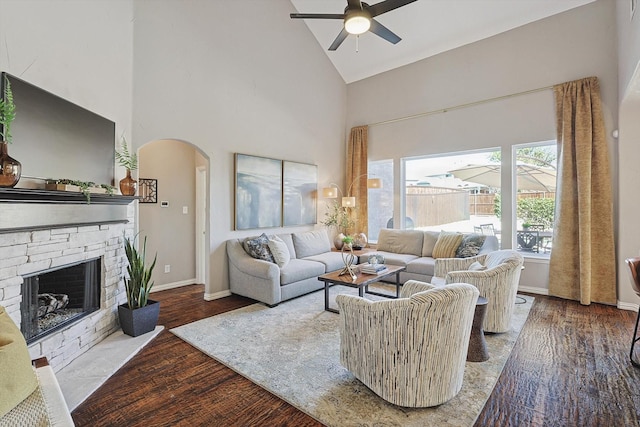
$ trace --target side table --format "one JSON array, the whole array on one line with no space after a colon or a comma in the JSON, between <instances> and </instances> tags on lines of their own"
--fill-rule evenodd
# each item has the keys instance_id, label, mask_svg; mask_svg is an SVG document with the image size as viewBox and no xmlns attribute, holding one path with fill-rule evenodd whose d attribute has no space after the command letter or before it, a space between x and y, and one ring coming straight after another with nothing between
<instances>
[{"instance_id":1,"label":"side table","mask_svg":"<svg viewBox=\"0 0 640 427\"><path fill-rule=\"evenodd\" d=\"M483 323L485 318L488 301L485 297L479 296L476 304L471 332L470 336L468 352L466 360L472 362L482 362L489 359L489 355L484 336Z\"/></svg>"}]
</instances>

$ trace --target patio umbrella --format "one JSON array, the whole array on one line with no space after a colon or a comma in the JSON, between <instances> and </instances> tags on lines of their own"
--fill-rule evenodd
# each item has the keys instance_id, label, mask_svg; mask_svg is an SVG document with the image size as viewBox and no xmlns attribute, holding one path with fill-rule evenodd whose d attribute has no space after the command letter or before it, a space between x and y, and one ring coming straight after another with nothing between
<instances>
[{"instance_id":1,"label":"patio umbrella","mask_svg":"<svg viewBox=\"0 0 640 427\"><path fill-rule=\"evenodd\" d=\"M537 191L554 192L556 185L556 170L552 168L533 165L521 162L517 162L517 181L519 190ZM465 181L469 181L497 188L501 188L501 168L500 164L486 164L482 165L471 165L448 171L455 176Z\"/></svg>"}]
</instances>

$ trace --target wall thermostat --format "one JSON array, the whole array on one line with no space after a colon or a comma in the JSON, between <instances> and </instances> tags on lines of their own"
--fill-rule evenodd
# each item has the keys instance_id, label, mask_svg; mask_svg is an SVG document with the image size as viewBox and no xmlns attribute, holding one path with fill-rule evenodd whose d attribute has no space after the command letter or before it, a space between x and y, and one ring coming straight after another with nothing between
<instances>
[{"instance_id":1,"label":"wall thermostat","mask_svg":"<svg viewBox=\"0 0 640 427\"><path fill-rule=\"evenodd\" d=\"M161 207L164 208L169 207L169 202L167 201L161 201Z\"/></svg>"}]
</instances>

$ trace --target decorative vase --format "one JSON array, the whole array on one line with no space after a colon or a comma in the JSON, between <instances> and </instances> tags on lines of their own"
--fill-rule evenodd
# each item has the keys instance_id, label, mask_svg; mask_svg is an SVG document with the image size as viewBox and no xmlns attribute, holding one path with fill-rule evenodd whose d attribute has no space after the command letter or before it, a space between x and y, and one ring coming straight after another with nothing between
<instances>
[{"instance_id":1,"label":"decorative vase","mask_svg":"<svg viewBox=\"0 0 640 427\"><path fill-rule=\"evenodd\" d=\"M368 242L367 236L363 233L359 233L354 236L353 249L358 250L360 250L366 247Z\"/></svg>"},{"instance_id":2,"label":"decorative vase","mask_svg":"<svg viewBox=\"0 0 640 427\"><path fill-rule=\"evenodd\" d=\"M336 249L340 250L343 248L344 244L343 239L345 236L343 233L339 233L334 239L334 245Z\"/></svg>"},{"instance_id":3,"label":"decorative vase","mask_svg":"<svg viewBox=\"0 0 640 427\"><path fill-rule=\"evenodd\" d=\"M146 306L131 310L126 303L118 306L118 314L121 327L124 333L130 336L135 337L149 332L155 329L159 316L160 305L159 301L149 300Z\"/></svg>"},{"instance_id":4,"label":"decorative vase","mask_svg":"<svg viewBox=\"0 0 640 427\"><path fill-rule=\"evenodd\" d=\"M8 143L5 141L0 141L0 187L14 187L19 181L21 174L21 163L8 155Z\"/></svg>"},{"instance_id":5,"label":"decorative vase","mask_svg":"<svg viewBox=\"0 0 640 427\"><path fill-rule=\"evenodd\" d=\"M121 194L127 196L131 196L135 195L136 191L136 187L137 181L131 177L131 170L127 169L126 177L119 181L119 186Z\"/></svg>"}]
</instances>

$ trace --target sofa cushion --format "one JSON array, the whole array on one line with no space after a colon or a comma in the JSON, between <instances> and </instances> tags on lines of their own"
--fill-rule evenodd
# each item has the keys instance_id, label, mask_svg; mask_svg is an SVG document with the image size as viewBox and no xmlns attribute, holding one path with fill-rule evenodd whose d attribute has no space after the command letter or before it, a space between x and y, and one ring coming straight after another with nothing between
<instances>
[{"instance_id":1,"label":"sofa cushion","mask_svg":"<svg viewBox=\"0 0 640 427\"><path fill-rule=\"evenodd\" d=\"M331 243L325 228L316 230L299 233L293 233L293 242L297 258L303 258L331 251Z\"/></svg>"},{"instance_id":2,"label":"sofa cushion","mask_svg":"<svg viewBox=\"0 0 640 427\"><path fill-rule=\"evenodd\" d=\"M283 240L287 247L288 248L291 259L296 258L298 258L297 257L293 243L292 233L282 233L284 234L279 234L276 236Z\"/></svg>"},{"instance_id":3,"label":"sofa cushion","mask_svg":"<svg viewBox=\"0 0 640 427\"><path fill-rule=\"evenodd\" d=\"M329 272L344 268L345 265L343 260L342 253L338 252L331 251L320 254L304 258L306 260L312 261L319 262L325 265L325 272Z\"/></svg>"},{"instance_id":4,"label":"sofa cushion","mask_svg":"<svg viewBox=\"0 0 640 427\"><path fill-rule=\"evenodd\" d=\"M255 237L245 239L243 243L243 247L248 254L254 258L263 260L275 263L275 260L272 255L268 246L269 239L264 232L262 235Z\"/></svg>"},{"instance_id":5,"label":"sofa cushion","mask_svg":"<svg viewBox=\"0 0 640 427\"><path fill-rule=\"evenodd\" d=\"M325 273L325 265L319 262L301 259L291 259L289 263L280 270L280 286L285 285L314 277L316 277Z\"/></svg>"},{"instance_id":6,"label":"sofa cushion","mask_svg":"<svg viewBox=\"0 0 640 427\"><path fill-rule=\"evenodd\" d=\"M289 250L285 242L278 236L274 236L268 240L268 246L273 257L278 266L282 268L290 261L291 257Z\"/></svg>"},{"instance_id":7,"label":"sofa cushion","mask_svg":"<svg viewBox=\"0 0 640 427\"><path fill-rule=\"evenodd\" d=\"M441 231L437 241L434 247L432 257L435 258L454 258L456 254L456 251L461 242L463 238L462 233L457 232L453 232Z\"/></svg>"},{"instance_id":8,"label":"sofa cushion","mask_svg":"<svg viewBox=\"0 0 640 427\"><path fill-rule=\"evenodd\" d=\"M0 418L9 412L32 393L38 387L37 379L31 364L31 360L24 337L11 318L6 312L4 307L0 306L0 371L3 373L0 376Z\"/></svg>"},{"instance_id":9,"label":"sofa cushion","mask_svg":"<svg viewBox=\"0 0 640 427\"><path fill-rule=\"evenodd\" d=\"M439 231L425 231L423 238L422 257L432 257L432 253L440 233Z\"/></svg>"},{"instance_id":10,"label":"sofa cushion","mask_svg":"<svg viewBox=\"0 0 640 427\"><path fill-rule=\"evenodd\" d=\"M377 252L367 253L367 256L360 257L360 263L366 263L369 256L376 254L383 256L385 261L384 262L385 264L403 266L407 266L410 262L419 258L418 256L409 254L396 253L383 251L375 251Z\"/></svg>"},{"instance_id":11,"label":"sofa cushion","mask_svg":"<svg viewBox=\"0 0 640 427\"><path fill-rule=\"evenodd\" d=\"M381 229L378 236L377 249L380 251L401 254L409 254L417 256L422 256L424 231L415 230Z\"/></svg>"},{"instance_id":12,"label":"sofa cushion","mask_svg":"<svg viewBox=\"0 0 640 427\"><path fill-rule=\"evenodd\" d=\"M459 258L463 258L472 257L478 255L485 241L487 236L475 233L464 235L462 241L456 251L455 257Z\"/></svg>"},{"instance_id":13,"label":"sofa cushion","mask_svg":"<svg viewBox=\"0 0 640 427\"><path fill-rule=\"evenodd\" d=\"M433 276L435 268L435 259L431 257L422 257L414 260L408 263L406 267L406 272L409 273L419 274L429 276Z\"/></svg>"}]
</instances>

